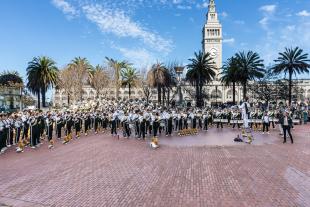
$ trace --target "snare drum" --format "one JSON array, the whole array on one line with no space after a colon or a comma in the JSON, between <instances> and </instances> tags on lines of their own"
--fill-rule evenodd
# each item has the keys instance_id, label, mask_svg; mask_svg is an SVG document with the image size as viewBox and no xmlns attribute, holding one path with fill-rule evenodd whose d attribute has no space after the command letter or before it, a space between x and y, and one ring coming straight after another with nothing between
<instances>
[{"instance_id":1,"label":"snare drum","mask_svg":"<svg viewBox=\"0 0 310 207\"><path fill-rule=\"evenodd\" d=\"M221 119L221 122L224 123L228 123L228 119Z\"/></svg>"},{"instance_id":2,"label":"snare drum","mask_svg":"<svg viewBox=\"0 0 310 207\"><path fill-rule=\"evenodd\" d=\"M221 122L221 119L214 119L213 122Z\"/></svg>"}]
</instances>

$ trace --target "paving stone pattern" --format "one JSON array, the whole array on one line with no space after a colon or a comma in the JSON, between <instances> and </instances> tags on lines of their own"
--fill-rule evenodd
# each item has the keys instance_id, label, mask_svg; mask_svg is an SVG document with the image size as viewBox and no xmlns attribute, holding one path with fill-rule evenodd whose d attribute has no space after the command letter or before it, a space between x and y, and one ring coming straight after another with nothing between
<instances>
[{"instance_id":1,"label":"paving stone pattern","mask_svg":"<svg viewBox=\"0 0 310 207\"><path fill-rule=\"evenodd\" d=\"M57 142L54 149L48 151L46 143L38 149L26 149L22 154L17 154L11 149L5 154L0 156L0 206L88 206L144 207L160 206L165 207L175 206L186 207L204 206L219 207L235 207L268 206L306 207L310 206L310 126L299 126L293 131L295 138L295 144L282 144L282 139L278 137L277 132L269 135L273 141L255 145L240 144L236 145L203 145L201 141L195 146L195 136L188 138L177 137L169 138L162 138L162 146L156 150L150 150L147 141L118 139L107 134L93 135L73 141L67 145L63 145ZM189 146L179 145L169 144L169 139L173 140L178 139L194 139ZM212 129L204 136L221 139L216 129ZM232 129L225 129L227 133L236 134Z\"/></svg>"}]
</instances>

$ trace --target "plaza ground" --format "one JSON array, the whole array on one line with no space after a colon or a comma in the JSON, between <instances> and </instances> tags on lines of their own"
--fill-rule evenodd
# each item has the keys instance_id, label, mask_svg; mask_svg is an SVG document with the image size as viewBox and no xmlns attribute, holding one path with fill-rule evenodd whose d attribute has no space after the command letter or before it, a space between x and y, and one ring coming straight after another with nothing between
<instances>
[{"instance_id":1,"label":"plaza ground","mask_svg":"<svg viewBox=\"0 0 310 207\"><path fill-rule=\"evenodd\" d=\"M93 135L73 141L67 145L63 145L57 142L54 149L48 151L46 143L36 150L27 148L24 153L18 154L14 152L12 148L5 154L0 156L0 206L112 206L144 206L148 207L155 206L187 206L191 207L200 206L246 207L255 206L300 206L305 207L310 206L310 125L306 126L297 126L293 133L296 141L293 145L288 141L285 145L275 129L270 135L264 136L260 133L255 133L255 139L252 145L241 143L233 143L233 139L240 131L227 128L222 130L213 128L196 136L188 137L164 137L160 138L161 148L152 151L148 146L148 142L131 139L118 139L107 134Z\"/></svg>"}]
</instances>

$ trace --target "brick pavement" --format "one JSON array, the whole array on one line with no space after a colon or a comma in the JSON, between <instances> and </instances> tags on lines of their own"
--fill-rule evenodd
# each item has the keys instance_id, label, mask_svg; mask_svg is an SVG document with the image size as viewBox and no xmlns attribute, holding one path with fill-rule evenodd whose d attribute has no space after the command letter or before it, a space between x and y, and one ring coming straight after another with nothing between
<instances>
[{"instance_id":1,"label":"brick pavement","mask_svg":"<svg viewBox=\"0 0 310 207\"><path fill-rule=\"evenodd\" d=\"M17 154L12 151L0 156L0 206L102 206L144 206L148 207L157 206L204 206L241 206L289 206L310 206L310 127L300 126L294 132L296 144L283 144L274 131L270 136L271 141L265 141L250 145L243 144L233 145L225 145L226 141L217 144L213 142L202 142L203 137L210 138L226 139L224 134L233 134L237 133L229 129L221 133L213 129L205 135L199 138L195 137L161 138L162 146L157 150L150 150L147 142L135 140L116 139L108 135L94 135L76 140L66 146L57 142L54 149L48 150L46 144L35 150L27 148L23 154ZM183 140L192 144L188 146L176 144ZM257 134L256 141L262 136ZM179 142L173 140L180 138Z\"/></svg>"}]
</instances>

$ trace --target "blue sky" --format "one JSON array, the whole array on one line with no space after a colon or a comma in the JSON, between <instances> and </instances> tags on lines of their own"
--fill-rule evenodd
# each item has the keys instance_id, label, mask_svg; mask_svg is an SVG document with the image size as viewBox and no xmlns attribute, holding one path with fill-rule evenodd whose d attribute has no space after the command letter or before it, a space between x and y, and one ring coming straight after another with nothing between
<instances>
[{"instance_id":1,"label":"blue sky","mask_svg":"<svg viewBox=\"0 0 310 207\"><path fill-rule=\"evenodd\" d=\"M201 49L202 28L206 20L208 0L1 0L0 15L0 24L1 28L0 37L0 70L18 70L24 77L27 64L34 56L46 55L54 59L61 68L77 56L87 57L92 65L103 64L106 56L121 60L125 59L133 63L139 68L144 68L157 61L166 62L175 60L186 65L188 58L192 57L194 52ZM253 50L259 53L265 60L265 64L269 65L276 56L278 52L283 50L285 46L301 46L306 52L310 53L310 0L261 0L257 1L251 0L216 0L217 10L220 16L220 20L223 25L224 40L223 51L224 60L231 56L237 51L248 50Z\"/></svg>"}]
</instances>

